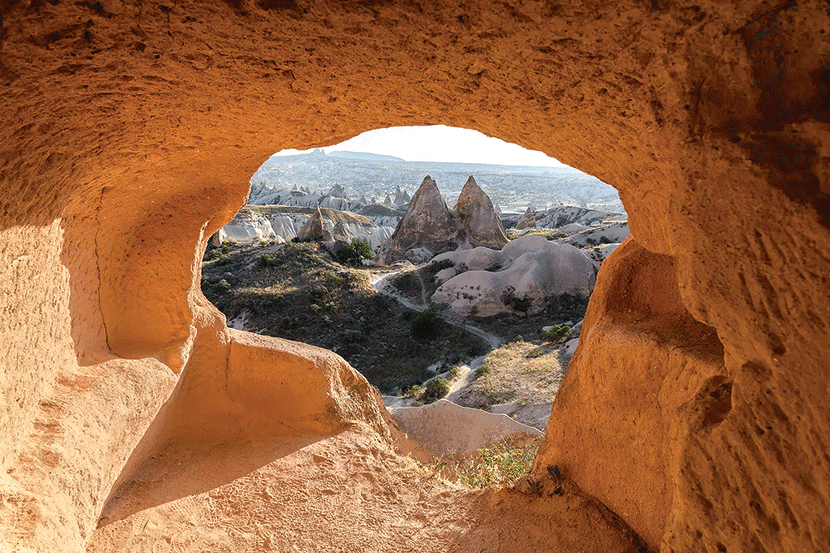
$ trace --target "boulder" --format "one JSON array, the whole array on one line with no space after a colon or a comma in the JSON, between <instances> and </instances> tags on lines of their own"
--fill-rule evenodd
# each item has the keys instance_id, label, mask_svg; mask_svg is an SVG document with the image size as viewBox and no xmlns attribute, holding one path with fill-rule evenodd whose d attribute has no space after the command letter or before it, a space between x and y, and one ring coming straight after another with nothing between
<instances>
[{"instance_id":1,"label":"boulder","mask_svg":"<svg viewBox=\"0 0 830 553\"><path fill-rule=\"evenodd\" d=\"M275 239L276 235L268 219L256 212L251 210L243 209L226 225L222 229L226 235L225 238L240 243L250 243Z\"/></svg>"},{"instance_id":2,"label":"boulder","mask_svg":"<svg viewBox=\"0 0 830 553\"><path fill-rule=\"evenodd\" d=\"M390 408L391 416L409 436L423 447L440 455L452 456L470 454L504 439L523 439L528 441L543 434L537 429L520 423L503 414L490 413L477 409L463 407L442 399L434 403L419 407L404 407Z\"/></svg>"},{"instance_id":3,"label":"boulder","mask_svg":"<svg viewBox=\"0 0 830 553\"><path fill-rule=\"evenodd\" d=\"M593 265L583 252L572 246L548 241L542 238L543 246L535 251L524 253L506 267L499 271L469 270L451 278L442 284L431 297L432 302L447 305L460 316L467 316L475 310L480 317L514 312L514 299L526 298L531 301L527 314L537 313L546 308L551 299L565 294L586 297L590 294L596 279Z\"/></svg>"}]
</instances>

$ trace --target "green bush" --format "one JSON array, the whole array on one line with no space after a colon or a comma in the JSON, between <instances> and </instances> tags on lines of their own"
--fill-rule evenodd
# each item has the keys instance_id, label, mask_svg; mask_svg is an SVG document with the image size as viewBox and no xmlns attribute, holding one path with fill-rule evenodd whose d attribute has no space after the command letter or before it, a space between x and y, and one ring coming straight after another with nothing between
<instances>
[{"instance_id":1,"label":"green bush","mask_svg":"<svg viewBox=\"0 0 830 553\"><path fill-rule=\"evenodd\" d=\"M282 262L279 255L274 254L261 254L256 258L256 262L259 267L276 267L280 266Z\"/></svg>"},{"instance_id":2,"label":"green bush","mask_svg":"<svg viewBox=\"0 0 830 553\"><path fill-rule=\"evenodd\" d=\"M415 337L423 339L432 339L437 338L440 334L445 321L440 317L434 309L430 308L422 312L414 314L410 320L410 330Z\"/></svg>"},{"instance_id":3,"label":"green bush","mask_svg":"<svg viewBox=\"0 0 830 553\"><path fill-rule=\"evenodd\" d=\"M492 367L487 364L483 364L476 368L476 378L480 378L492 372Z\"/></svg>"},{"instance_id":4,"label":"green bush","mask_svg":"<svg viewBox=\"0 0 830 553\"><path fill-rule=\"evenodd\" d=\"M532 305L531 299L526 296L521 298L513 297L513 308L521 313L525 313L529 310Z\"/></svg>"},{"instance_id":5,"label":"green bush","mask_svg":"<svg viewBox=\"0 0 830 553\"><path fill-rule=\"evenodd\" d=\"M543 330L541 332L543 339L555 343L563 342L569 338L571 334L571 328L565 325L552 325L551 330Z\"/></svg>"},{"instance_id":6,"label":"green bush","mask_svg":"<svg viewBox=\"0 0 830 553\"><path fill-rule=\"evenodd\" d=\"M232 252L233 248L232 243L226 242L220 246L206 251L204 258L205 261L209 261L221 258L227 255Z\"/></svg>"},{"instance_id":7,"label":"green bush","mask_svg":"<svg viewBox=\"0 0 830 553\"><path fill-rule=\"evenodd\" d=\"M351 243L343 246L337 253L337 259L341 264L354 266L356 267L361 265L363 259L372 259L373 255L371 247L367 242L356 239L352 239Z\"/></svg>"},{"instance_id":8,"label":"green bush","mask_svg":"<svg viewBox=\"0 0 830 553\"><path fill-rule=\"evenodd\" d=\"M424 393L421 399L426 403L431 403L446 396L449 392L450 387L448 381L441 377L434 377L427 382Z\"/></svg>"}]
</instances>

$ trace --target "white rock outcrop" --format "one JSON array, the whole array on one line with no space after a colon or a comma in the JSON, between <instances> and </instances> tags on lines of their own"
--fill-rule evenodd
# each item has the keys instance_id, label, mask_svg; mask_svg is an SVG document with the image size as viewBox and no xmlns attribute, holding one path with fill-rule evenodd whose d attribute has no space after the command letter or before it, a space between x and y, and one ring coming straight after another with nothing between
<instances>
[{"instance_id":1,"label":"white rock outcrop","mask_svg":"<svg viewBox=\"0 0 830 553\"><path fill-rule=\"evenodd\" d=\"M449 252L435 258L434 262L449 259L459 273L440 285L431 298L432 303L446 305L460 316L467 316L475 311L478 316L487 316L514 312L513 298L526 298L530 301L529 314L537 313L545 309L550 299L566 294L587 297L592 290L596 279L595 265L582 251L570 245L547 241L542 237L534 236L514 240L500 252L490 253L484 248L458 252ZM489 266L492 270L483 270Z\"/></svg>"},{"instance_id":2,"label":"white rock outcrop","mask_svg":"<svg viewBox=\"0 0 830 553\"><path fill-rule=\"evenodd\" d=\"M246 210L242 210L222 229L226 235L224 239L236 242L247 243L271 240L276 238L276 234L267 218L256 212Z\"/></svg>"},{"instance_id":3,"label":"white rock outcrop","mask_svg":"<svg viewBox=\"0 0 830 553\"><path fill-rule=\"evenodd\" d=\"M519 439L524 438L530 440L543 434L537 429L520 423L503 414L496 414L457 405L446 400L440 400L434 403L419 407L404 407L390 408L391 416L409 436L423 447L440 455L462 455L475 452L506 438Z\"/></svg>"}]
</instances>

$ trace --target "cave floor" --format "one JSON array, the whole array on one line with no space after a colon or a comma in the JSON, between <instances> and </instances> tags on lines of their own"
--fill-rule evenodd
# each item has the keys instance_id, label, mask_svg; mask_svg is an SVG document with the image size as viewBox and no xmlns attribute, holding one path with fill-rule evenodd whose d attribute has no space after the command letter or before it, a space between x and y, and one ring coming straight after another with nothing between
<instances>
[{"instance_id":1,"label":"cave floor","mask_svg":"<svg viewBox=\"0 0 830 553\"><path fill-rule=\"evenodd\" d=\"M91 538L87 553L132 552L318 552L514 552L637 551L625 526L597 501L580 492L575 485L566 482L564 495L551 494L552 482L529 486L529 480L513 489L474 490L440 479L410 459L397 454L371 430L358 426L332 436L291 436L259 442L215 445L208 450L199 445L176 444L161 452L137 475L127 495L118 500Z\"/></svg>"}]
</instances>

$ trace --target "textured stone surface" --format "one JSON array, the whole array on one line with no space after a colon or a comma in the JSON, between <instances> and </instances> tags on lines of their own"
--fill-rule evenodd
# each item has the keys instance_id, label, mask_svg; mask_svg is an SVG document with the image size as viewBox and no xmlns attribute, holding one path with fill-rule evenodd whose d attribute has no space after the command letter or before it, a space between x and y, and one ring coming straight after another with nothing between
<instances>
[{"instance_id":1,"label":"textured stone surface","mask_svg":"<svg viewBox=\"0 0 830 553\"><path fill-rule=\"evenodd\" d=\"M464 240L471 246L486 246L500 248L505 245L508 241L502 224L497 215L490 199L478 185L473 176L470 176L462 189L453 211L458 214L462 227Z\"/></svg>"},{"instance_id":2,"label":"textured stone surface","mask_svg":"<svg viewBox=\"0 0 830 553\"><path fill-rule=\"evenodd\" d=\"M459 233L457 222L450 212L434 180L427 176L413 195L405 214L398 224L387 245L382 246L378 256L382 263L390 263L403 258L408 250L426 248L433 254L455 248L456 239Z\"/></svg>"},{"instance_id":3,"label":"textured stone surface","mask_svg":"<svg viewBox=\"0 0 830 553\"><path fill-rule=\"evenodd\" d=\"M441 455L459 455L472 454L501 440L509 438L529 440L542 434L539 430L518 422L503 414L496 414L477 409L459 406L444 399L431 404L418 407L399 407L390 409L393 418L407 434L411 438L427 449Z\"/></svg>"},{"instance_id":4,"label":"textured stone surface","mask_svg":"<svg viewBox=\"0 0 830 553\"><path fill-rule=\"evenodd\" d=\"M252 1L156 3L103 0L99 2L5 2L0 9L0 184L0 265L2 332L0 480L4 501L0 527L11 548L80 552L90 536L111 484L176 381L174 372L197 379L205 349L222 360L222 318L200 297L198 264L206 240L244 204L250 176L275 150L329 145L375 127L437 123L468 127L554 156L619 188L633 237L646 254L620 248L607 259L597 285L616 283L599 297L568 372L537 469L552 461L620 514L656 548L668 551L821 551L830 540L830 406L827 402L830 316L830 114L827 103L830 18L825 1L805 0L770 5L764 1L509 3L316 3ZM619 458L589 474L597 442L584 420L625 433L608 442ZM606 385L630 400L575 406L577 397L610 397ZM698 381L714 364L713 332L724 350L718 374ZM668 383L666 406L654 404L654 382ZM549 502L528 502L526 520L553 508ZM529 535L539 543L563 543L560 534L542 540L530 528L512 535ZM701 324L710 329L700 344L687 337ZM564 429L587 438L583 445L562 434ZM555 535L564 525L546 524L543 530ZM614 372L618 363L629 369L624 378Z\"/></svg>"},{"instance_id":5,"label":"textured stone surface","mask_svg":"<svg viewBox=\"0 0 830 553\"><path fill-rule=\"evenodd\" d=\"M672 445L682 420L677 414L680 407L692 400L701 388L711 382L726 380L722 349L714 330L694 320L684 308L677 288L674 263L671 257L650 253L630 239L603 263L580 334L579 344L556 398L542 449L536 460L535 470L542 471L548 465L558 464L562 472L626 519L648 543L659 544L672 503L672 483L670 464Z\"/></svg>"},{"instance_id":6,"label":"textured stone surface","mask_svg":"<svg viewBox=\"0 0 830 553\"><path fill-rule=\"evenodd\" d=\"M531 302L525 311L530 314L539 313L565 295L588 298L595 284L595 268L591 260L580 250L571 245L548 241L542 236L520 238L513 241L500 252L481 247L473 249L446 253L436 257L436 262L448 260L453 262L453 273L436 274L436 278L447 278L431 296L431 302L448 305L455 313L467 317L474 311L476 315L484 317L515 312L514 299L526 299Z\"/></svg>"},{"instance_id":7,"label":"textured stone surface","mask_svg":"<svg viewBox=\"0 0 830 553\"><path fill-rule=\"evenodd\" d=\"M298 232L297 237L299 241L319 241L330 240L332 239L331 234L326 230L323 217L319 207L316 207L310 218L305 223Z\"/></svg>"},{"instance_id":8,"label":"textured stone surface","mask_svg":"<svg viewBox=\"0 0 830 553\"><path fill-rule=\"evenodd\" d=\"M530 207L528 207L522 216L521 216L516 224L515 228L519 230L536 227L536 222L534 214Z\"/></svg>"}]
</instances>

